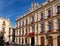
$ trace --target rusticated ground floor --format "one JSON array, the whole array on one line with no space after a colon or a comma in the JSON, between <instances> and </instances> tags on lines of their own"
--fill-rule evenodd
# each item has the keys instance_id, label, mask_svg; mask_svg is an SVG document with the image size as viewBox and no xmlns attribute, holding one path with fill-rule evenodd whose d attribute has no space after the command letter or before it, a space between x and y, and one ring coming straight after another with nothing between
<instances>
[{"instance_id":1,"label":"rusticated ground floor","mask_svg":"<svg viewBox=\"0 0 60 46\"><path fill-rule=\"evenodd\" d=\"M29 37L31 36L26 36L22 37L24 36L20 37L16 37L15 40L15 42L18 44L23 44L24 45L28 44L35 45L43 45L43 46L47 45L56 46L60 46L60 33L59 32L57 33L53 33L49 34L49 36L47 38L45 34L40 34L42 35L38 34L40 35L36 35Z\"/></svg>"}]
</instances>

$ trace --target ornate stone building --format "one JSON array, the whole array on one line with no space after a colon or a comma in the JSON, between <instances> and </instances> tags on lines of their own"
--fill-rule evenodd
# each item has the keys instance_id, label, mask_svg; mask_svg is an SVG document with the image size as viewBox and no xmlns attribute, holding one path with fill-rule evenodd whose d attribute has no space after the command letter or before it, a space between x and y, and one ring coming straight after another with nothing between
<instances>
[{"instance_id":1,"label":"ornate stone building","mask_svg":"<svg viewBox=\"0 0 60 46\"><path fill-rule=\"evenodd\" d=\"M52 46L60 46L60 0L49 0L45 2L41 5L36 4L38 3L34 3L33 2L32 7L29 11L29 12L20 17L19 16L16 20L17 27L16 25L15 38L15 42L18 44L23 44L23 45L27 44L36 45L44 45L42 46L47 45L48 45L48 44Z\"/></svg>"},{"instance_id":2,"label":"ornate stone building","mask_svg":"<svg viewBox=\"0 0 60 46\"><path fill-rule=\"evenodd\" d=\"M12 26L10 20L2 17L0 17L0 33L1 31L4 35L4 40L5 42L10 41L11 43L12 39Z\"/></svg>"}]
</instances>

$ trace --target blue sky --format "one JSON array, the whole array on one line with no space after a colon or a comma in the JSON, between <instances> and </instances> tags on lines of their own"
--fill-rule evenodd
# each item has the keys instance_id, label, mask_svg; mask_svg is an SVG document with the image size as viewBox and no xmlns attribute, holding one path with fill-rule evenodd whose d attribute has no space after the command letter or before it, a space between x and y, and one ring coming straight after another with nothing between
<instances>
[{"instance_id":1,"label":"blue sky","mask_svg":"<svg viewBox=\"0 0 60 46\"><path fill-rule=\"evenodd\" d=\"M45 1L47 0L0 0L0 16L2 17L9 18L11 22L12 26L15 26L16 22L15 21L17 17L22 15L28 11L31 6L32 2L36 2L40 4L44 2Z\"/></svg>"}]
</instances>

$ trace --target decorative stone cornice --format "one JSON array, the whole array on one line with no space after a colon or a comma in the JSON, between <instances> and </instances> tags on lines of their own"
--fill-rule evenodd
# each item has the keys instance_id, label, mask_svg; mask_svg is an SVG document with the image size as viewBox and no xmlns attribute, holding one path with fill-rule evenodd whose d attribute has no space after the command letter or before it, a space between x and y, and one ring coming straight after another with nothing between
<instances>
[{"instance_id":1,"label":"decorative stone cornice","mask_svg":"<svg viewBox=\"0 0 60 46\"><path fill-rule=\"evenodd\" d=\"M40 5L34 9L33 9L30 11L29 11L25 14L23 16L17 17L16 21L17 21L22 18L35 11L43 6L44 6L50 2L54 1L52 0L48 0L50 1L46 1L44 2Z\"/></svg>"}]
</instances>

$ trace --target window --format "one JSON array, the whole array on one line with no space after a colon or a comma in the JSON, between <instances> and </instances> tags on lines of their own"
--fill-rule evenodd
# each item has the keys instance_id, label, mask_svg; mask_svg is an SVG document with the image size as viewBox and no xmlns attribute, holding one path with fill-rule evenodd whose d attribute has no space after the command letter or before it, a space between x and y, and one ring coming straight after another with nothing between
<instances>
[{"instance_id":1,"label":"window","mask_svg":"<svg viewBox=\"0 0 60 46\"><path fill-rule=\"evenodd\" d=\"M18 24L17 22L17 26L18 28Z\"/></svg>"},{"instance_id":2,"label":"window","mask_svg":"<svg viewBox=\"0 0 60 46\"><path fill-rule=\"evenodd\" d=\"M9 28L9 34L11 34L11 28Z\"/></svg>"},{"instance_id":3,"label":"window","mask_svg":"<svg viewBox=\"0 0 60 46\"><path fill-rule=\"evenodd\" d=\"M58 27L60 30L60 20L58 20Z\"/></svg>"},{"instance_id":4,"label":"window","mask_svg":"<svg viewBox=\"0 0 60 46\"><path fill-rule=\"evenodd\" d=\"M3 21L3 25L5 25L5 21Z\"/></svg>"},{"instance_id":5,"label":"window","mask_svg":"<svg viewBox=\"0 0 60 46\"><path fill-rule=\"evenodd\" d=\"M5 28L3 26L3 31L5 34Z\"/></svg>"},{"instance_id":6,"label":"window","mask_svg":"<svg viewBox=\"0 0 60 46\"><path fill-rule=\"evenodd\" d=\"M32 27L32 32L36 31L35 30L35 27L33 25Z\"/></svg>"},{"instance_id":7,"label":"window","mask_svg":"<svg viewBox=\"0 0 60 46\"><path fill-rule=\"evenodd\" d=\"M18 41L17 37L16 39L16 43Z\"/></svg>"},{"instance_id":8,"label":"window","mask_svg":"<svg viewBox=\"0 0 60 46\"><path fill-rule=\"evenodd\" d=\"M19 39L19 44L20 42L20 37Z\"/></svg>"},{"instance_id":9,"label":"window","mask_svg":"<svg viewBox=\"0 0 60 46\"><path fill-rule=\"evenodd\" d=\"M48 10L48 16L49 18L51 14L51 10Z\"/></svg>"},{"instance_id":10,"label":"window","mask_svg":"<svg viewBox=\"0 0 60 46\"><path fill-rule=\"evenodd\" d=\"M37 34L38 32L38 24L37 26Z\"/></svg>"},{"instance_id":11,"label":"window","mask_svg":"<svg viewBox=\"0 0 60 46\"><path fill-rule=\"evenodd\" d=\"M41 24L41 32L44 32L45 28L44 30L45 26L44 24Z\"/></svg>"},{"instance_id":12,"label":"window","mask_svg":"<svg viewBox=\"0 0 60 46\"><path fill-rule=\"evenodd\" d=\"M26 20L26 26L27 24L27 18Z\"/></svg>"},{"instance_id":13,"label":"window","mask_svg":"<svg viewBox=\"0 0 60 46\"><path fill-rule=\"evenodd\" d=\"M24 33L24 27L22 30L22 36Z\"/></svg>"},{"instance_id":14,"label":"window","mask_svg":"<svg viewBox=\"0 0 60 46\"><path fill-rule=\"evenodd\" d=\"M32 17L32 21L31 24L34 24L34 17Z\"/></svg>"},{"instance_id":15,"label":"window","mask_svg":"<svg viewBox=\"0 0 60 46\"><path fill-rule=\"evenodd\" d=\"M24 21L22 21L22 26L24 26Z\"/></svg>"},{"instance_id":16,"label":"window","mask_svg":"<svg viewBox=\"0 0 60 46\"><path fill-rule=\"evenodd\" d=\"M24 40L22 37L22 45Z\"/></svg>"},{"instance_id":17,"label":"window","mask_svg":"<svg viewBox=\"0 0 60 46\"><path fill-rule=\"evenodd\" d=\"M21 29L19 29L19 33L21 36Z\"/></svg>"},{"instance_id":18,"label":"window","mask_svg":"<svg viewBox=\"0 0 60 46\"><path fill-rule=\"evenodd\" d=\"M34 21L34 17L32 17L32 21Z\"/></svg>"},{"instance_id":19,"label":"window","mask_svg":"<svg viewBox=\"0 0 60 46\"><path fill-rule=\"evenodd\" d=\"M42 12L41 15L41 19L45 18L44 17Z\"/></svg>"},{"instance_id":20,"label":"window","mask_svg":"<svg viewBox=\"0 0 60 46\"><path fill-rule=\"evenodd\" d=\"M60 12L60 6L57 7L57 12Z\"/></svg>"},{"instance_id":21,"label":"window","mask_svg":"<svg viewBox=\"0 0 60 46\"><path fill-rule=\"evenodd\" d=\"M27 27L26 29L26 36L27 34Z\"/></svg>"},{"instance_id":22,"label":"window","mask_svg":"<svg viewBox=\"0 0 60 46\"><path fill-rule=\"evenodd\" d=\"M18 34L18 28L17 30L17 36Z\"/></svg>"},{"instance_id":23,"label":"window","mask_svg":"<svg viewBox=\"0 0 60 46\"><path fill-rule=\"evenodd\" d=\"M53 22L48 22L48 25L49 31L52 30L53 30Z\"/></svg>"},{"instance_id":24,"label":"window","mask_svg":"<svg viewBox=\"0 0 60 46\"><path fill-rule=\"evenodd\" d=\"M30 26L29 28L29 34L30 32Z\"/></svg>"},{"instance_id":25,"label":"window","mask_svg":"<svg viewBox=\"0 0 60 46\"><path fill-rule=\"evenodd\" d=\"M20 25L21 27L21 23L20 21Z\"/></svg>"}]
</instances>

